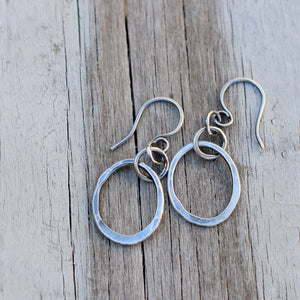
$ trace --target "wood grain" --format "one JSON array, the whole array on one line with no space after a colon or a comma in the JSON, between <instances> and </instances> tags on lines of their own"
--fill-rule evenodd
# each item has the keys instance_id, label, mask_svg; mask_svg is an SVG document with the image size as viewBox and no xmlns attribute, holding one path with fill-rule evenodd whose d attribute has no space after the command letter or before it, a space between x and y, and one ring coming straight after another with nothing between
<instances>
[{"instance_id":1,"label":"wood grain","mask_svg":"<svg viewBox=\"0 0 300 300\"><path fill-rule=\"evenodd\" d=\"M296 0L268 2L251 0L246 2L178 0L136 1L73 0L67 1L0 1L0 195L0 299L264 299L296 299L300 298L299 219L300 208L299 201L299 120L300 108L298 83L300 58L300 45L298 35L300 7ZM91 198L99 175L116 161L134 156L155 136L176 127L178 117L173 107L164 103L152 105L145 111L136 133L127 143L112 153L109 148L128 133L141 105L155 96L172 97L183 106L186 120L182 130L170 138L170 159L184 145L191 142L196 131L205 124L205 117L210 110L220 108L218 97L221 87L230 79L239 76L251 77L263 85L268 100L261 127L262 137L266 145L265 151L260 150L254 138L254 129L260 101L259 95L251 86L239 84L229 90L226 102L234 114L235 124L225 130L229 140L228 151L238 166L242 184L242 194L236 210L226 222L214 228L201 228L188 223L178 216L170 205L164 180L166 203L163 219L157 231L143 243L129 247L119 246L106 239L98 232L91 214ZM150 222L155 212L155 187L139 180L131 167L113 175L101 193L101 213L108 225L119 232L129 234L139 231ZM190 152L179 164L175 178L176 191L189 211L204 216L212 216L222 211L229 199L231 188L228 171L222 160L208 163Z\"/></svg>"}]
</instances>

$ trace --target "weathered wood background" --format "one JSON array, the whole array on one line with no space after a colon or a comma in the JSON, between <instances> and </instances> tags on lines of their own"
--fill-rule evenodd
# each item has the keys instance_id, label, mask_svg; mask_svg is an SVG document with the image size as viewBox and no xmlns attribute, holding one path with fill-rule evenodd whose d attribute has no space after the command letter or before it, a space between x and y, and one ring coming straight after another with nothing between
<instances>
[{"instance_id":1,"label":"weathered wood background","mask_svg":"<svg viewBox=\"0 0 300 300\"><path fill-rule=\"evenodd\" d=\"M0 269L0 299L227 299L300 299L299 219L300 207L299 137L300 93L299 85L300 53L300 5L298 0L283 1L183 0L120 1L88 0L67 1L0 0ZM235 125L225 130L229 137L229 152L239 168L242 185L240 202L229 220L217 227L205 229L189 224L175 213L168 200L165 179L166 203L163 219L157 231L141 245L126 247L111 243L98 232L91 214L91 199L97 179L104 170L120 159L132 157L156 135L172 128L177 123L177 114L171 105L159 104L150 107L143 117L135 137L115 152L108 149L129 132L138 109L145 101L156 96L172 97L184 107L186 122L180 133L170 138L171 145L170 158L184 145L191 142L196 131L203 126L208 111L220 108L218 96L224 82L238 76L252 77L263 85L268 101L261 126L262 137L266 145L266 151L260 151L254 137L254 126L260 103L259 95L252 86L240 84L231 88L227 100L235 116ZM114 175L109 181L102 193L101 212L108 224L122 233L135 233L148 223L154 214L156 201L154 185L138 181L133 169L125 169ZM204 216L213 216L224 208L229 198L231 187L223 161L206 162L191 153L180 163L176 178L176 189L189 211Z\"/></svg>"}]
</instances>

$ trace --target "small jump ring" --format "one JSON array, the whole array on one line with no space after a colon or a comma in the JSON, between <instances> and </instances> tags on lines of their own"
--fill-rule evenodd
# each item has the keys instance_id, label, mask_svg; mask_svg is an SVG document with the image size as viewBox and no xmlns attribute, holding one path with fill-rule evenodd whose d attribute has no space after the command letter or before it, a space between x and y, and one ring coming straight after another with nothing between
<instances>
[{"instance_id":1,"label":"small jump ring","mask_svg":"<svg viewBox=\"0 0 300 300\"><path fill-rule=\"evenodd\" d=\"M213 134L211 129L210 120L212 115L215 115L215 123L219 121L220 123L221 121L221 117L218 111L213 110L209 112L206 118L206 128L209 135L212 135Z\"/></svg>"},{"instance_id":2,"label":"small jump ring","mask_svg":"<svg viewBox=\"0 0 300 300\"><path fill-rule=\"evenodd\" d=\"M157 137L153 139L152 142L151 142L148 144L152 143L157 145L158 142L163 142L165 144L165 148L161 150L164 150L162 151L167 152L169 148L170 145L168 140L166 138L162 137ZM158 148L160 148L159 146Z\"/></svg>"},{"instance_id":3,"label":"small jump ring","mask_svg":"<svg viewBox=\"0 0 300 300\"><path fill-rule=\"evenodd\" d=\"M220 117L220 118L218 121L216 118L215 123L215 124L221 127L227 127L233 124L233 118L231 114L232 113L230 113L226 111L218 111L218 113ZM220 120L222 120L221 116L222 114L226 116L230 120L226 123L222 123L222 121Z\"/></svg>"},{"instance_id":4,"label":"small jump ring","mask_svg":"<svg viewBox=\"0 0 300 300\"><path fill-rule=\"evenodd\" d=\"M136 171L138 176L145 181L150 182L152 182L152 178L142 174L139 168L139 161L142 155L145 155L143 154L147 153L147 148L144 148L137 154L134 160L134 167ZM159 179L163 178L167 173L169 169L169 161L168 157L165 152L161 149L157 147L151 147L151 150L162 155L163 157L164 163L164 167L160 174L158 175Z\"/></svg>"},{"instance_id":5,"label":"small jump ring","mask_svg":"<svg viewBox=\"0 0 300 300\"><path fill-rule=\"evenodd\" d=\"M169 144L168 140L162 137L159 137L154 139L150 142L149 143L146 149L147 149L147 153L150 158L151 158L152 162L156 164L161 164L165 162L163 161L158 161L154 158L152 149L154 146L154 148L156 147L162 149L159 147L157 147L157 143L160 141L164 142L165 144L165 148L161 150L164 150L162 151L167 152L169 148Z\"/></svg>"},{"instance_id":6,"label":"small jump ring","mask_svg":"<svg viewBox=\"0 0 300 300\"><path fill-rule=\"evenodd\" d=\"M200 129L195 135L193 143L194 150L197 154L198 155L207 160L213 160L219 157L221 155L217 154L215 155L207 154L202 151L201 150L198 144L199 143L199 139L200 137L206 129L206 127L204 127ZM222 147L225 151L226 150L227 144L227 138L225 134L220 128L212 126L210 126L210 129L214 132L218 134L222 141Z\"/></svg>"}]
</instances>

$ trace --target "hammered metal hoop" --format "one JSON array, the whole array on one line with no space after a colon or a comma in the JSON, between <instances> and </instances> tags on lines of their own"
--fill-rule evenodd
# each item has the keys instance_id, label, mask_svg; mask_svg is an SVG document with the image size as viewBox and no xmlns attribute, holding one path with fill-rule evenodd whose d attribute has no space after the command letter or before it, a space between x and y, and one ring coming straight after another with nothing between
<instances>
[{"instance_id":1,"label":"hammered metal hoop","mask_svg":"<svg viewBox=\"0 0 300 300\"><path fill-rule=\"evenodd\" d=\"M209 227L215 226L225 221L231 214L235 208L238 202L240 196L241 190L241 185L237 168L229 154L219 146L210 142L200 141L198 144L199 147L204 147L209 148L219 153L224 159L228 165L230 169L233 183L232 192L231 198L226 208L218 216L211 218L202 218L198 216L192 214L187 211L183 206L181 202L176 195L174 189L174 173L177 165L180 159L194 147L193 143L188 144L184 147L176 154L171 163L168 175L168 189L170 200L175 210L188 221L194 224L202 226Z\"/></svg>"},{"instance_id":2,"label":"hammered metal hoop","mask_svg":"<svg viewBox=\"0 0 300 300\"><path fill-rule=\"evenodd\" d=\"M219 154L213 155L204 153L200 148L199 145L199 139L200 137L206 129L208 128L204 127L200 129L195 135L193 143L193 147L197 155L207 160L212 160L216 159L220 156ZM222 147L225 151L226 150L228 142L225 134L220 128L212 126L210 126L210 130L215 133L218 134L222 141Z\"/></svg>"},{"instance_id":3,"label":"hammered metal hoop","mask_svg":"<svg viewBox=\"0 0 300 300\"><path fill-rule=\"evenodd\" d=\"M143 163L140 163L139 166L143 168L151 177L156 187L157 191L157 207L155 215L153 219L149 225L141 231L132 235L126 235L120 234L114 231L105 224L100 214L99 209L99 195L102 187L109 177L112 174L119 169L126 166L135 164L133 159L126 159L116 163L104 172L100 177L94 192L93 199L93 212L94 218L98 228L102 233L106 237L116 243L124 245L133 245L138 243L144 240L150 236L157 228L161 220L163 214L164 206L164 195L162 186L160 180L157 175L152 168Z\"/></svg>"}]
</instances>

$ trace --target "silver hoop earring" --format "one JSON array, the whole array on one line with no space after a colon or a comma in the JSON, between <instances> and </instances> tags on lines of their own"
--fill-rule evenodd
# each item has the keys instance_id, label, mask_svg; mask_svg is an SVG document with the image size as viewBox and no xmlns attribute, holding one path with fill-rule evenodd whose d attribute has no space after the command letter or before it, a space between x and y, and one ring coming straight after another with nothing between
<instances>
[{"instance_id":1,"label":"silver hoop earring","mask_svg":"<svg viewBox=\"0 0 300 300\"><path fill-rule=\"evenodd\" d=\"M259 130L259 124L265 107L266 97L262 87L259 83L247 78L236 78L226 83L223 87L220 93L220 100L223 110L219 111L212 111L207 115L206 122L206 127L201 128L195 135L193 143L188 144L184 147L176 154L171 163L168 175L168 181L167 183L170 200L175 210L184 218L191 223L201 226L210 227L215 226L225 221L231 214L237 205L241 191L241 185L238 171L236 166L229 154L226 151L227 139L223 131L219 127L225 127L230 126L233 122L233 117L231 113L224 103L224 95L226 91L233 83L244 82L250 83L258 89L261 95L261 104L259 113L256 124L256 138L261 148L265 147L260 137ZM174 189L174 173L179 160L188 152L193 149L201 157L208 160L212 160L222 156L228 165L231 172L233 185L231 198L227 206L218 216L210 218L202 218L192 214L185 209L179 199L176 195ZM214 133L218 134L223 142L222 147L210 142L204 141L199 141L200 136L205 130L211 135ZM201 149L203 147L211 149L217 152L216 156L204 153ZM214 122L218 127L210 125L211 116L215 116ZM227 122L222 124L222 115L224 115L230 120Z\"/></svg>"},{"instance_id":2,"label":"silver hoop earring","mask_svg":"<svg viewBox=\"0 0 300 300\"><path fill-rule=\"evenodd\" d=\"M169 143L165 138L178 132L183 125L184 117L183 111L179 104L174 101L173 99L160 97L149 100L140 108L132 129L128 135L128 136L112 147L111 150L114 150L127 141L134 133L137 127L139 121L146 107L147 107L153 103L162 101L171 103L176 107L179 113L179 122L176 128L172 131L168 133L159 135L149 142L146 148L140 151L134 159L126 159L119 161L102 173L98 180L94 193L92 202L93 206L92 208L95 222L99 230L109 239L117 243L124 245L131 245L139 243L149 237L157 228L162 218L164 207L164 194L160 179L164 177L168 171L169 167L169 160L166 153L169 147ZM106 225L101 216L99 210L99 196L102 187L109 177L111 175L116 171L121 168L129 165L133 165L135 170L140 178L148 182L152 182L155 184L157 192L157 207L155 215L153 219L149 225L138 233L131 235L126 235L118 233L114 231ZM165 165L162 171L158 176L156 173L151 167L146 164L139 161L142 155L147 153L154 164ZM153 152L158 153L161 160L159 161L153 157ZM166 145L162 150L158 145L159 141ZM139 168L142 168L149 175L144 175Z\"/></svg>"}]
</instances>

